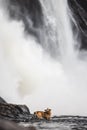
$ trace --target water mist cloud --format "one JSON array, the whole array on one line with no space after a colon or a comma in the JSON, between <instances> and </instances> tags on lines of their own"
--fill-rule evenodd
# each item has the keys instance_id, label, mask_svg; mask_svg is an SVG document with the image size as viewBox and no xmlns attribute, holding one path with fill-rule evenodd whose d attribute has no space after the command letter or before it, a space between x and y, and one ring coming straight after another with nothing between
<instances>
[{"instance_id":1,"label":"water mist cloud","mask_svg":"<svg viewBox=\"0 0 87 130\"><path fill-rule=\"evenodd\" d=\"M66 10L66 3L62 3L65 5L59 4L63 7L58 9L58 17L60 20L58 24L59 32L58 31L60 50L61 54L60 59L61 60L57 59L56 60L50 57L35 40L34 38L30 36L26 38L24 36L24 27L22 21L20 22L14 21L10 21L6 14L0 8L0 73L0 95L5 98L10 102L22 103L22 102L27 104L30 108L32 112L37 109L43 109L47 107L51 107L53 111L53 114L59 115L62 114L74 114L87 115L87 107L86 103L87 95L86 93L87 89L86 84L87 86L87 71L86 67L87 61L85 60L82 61L78 56L79 50L78 53L74 50L74 42L76 42L73 36L72 29L66 12L60 12ZM68 19L68 23L63 23L63 21L62 16L67 17L67 19L65 17L65 22ZM59 25L59 23L62 23L62 29ZM70 35L69 40L68 42L68 35ZM62 15L60 17L60 13L64 14ZM68 33L65 35L66 31ZM58 5L58 1L56 1L57 3ZM61 33L63 32L63 36ZM62 37L62 42L61 40Z\"/></svg>"}]
</instances>

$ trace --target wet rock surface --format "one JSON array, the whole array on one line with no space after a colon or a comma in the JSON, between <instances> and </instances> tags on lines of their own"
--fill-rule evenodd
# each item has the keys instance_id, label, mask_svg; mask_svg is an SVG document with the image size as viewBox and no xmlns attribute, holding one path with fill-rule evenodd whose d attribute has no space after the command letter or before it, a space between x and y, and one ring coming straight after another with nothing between
<instances>
[{"instance_id":1,"label":"wet rock surface","mask_svg":"<svg viewBox=\"0 0 87 130\"><path fill-rule=\"evenodd\" d=\"M0 119L11 120L11 121L20 122L25 122L29 121L32 117L32 115L31 115L29 110L27 106L25 105L20 105L10 104L4 103L0 103Z\"/></svg>"},{"instance_id":2,"label":"wet rock surface","mask_svg":"<svg viewBox=\"0 0 87 130\"><path fill-rule=\"evenodd\" d=\"M0 119L3 119L11 121L20 122L28 122L33 116L34 115L30 114L29 108L25 105L19 105L7 103L4 99L0 97Z\"/></svg>"},{"instance_id":3,"label":"wet rock surface","mask_svg":"<svg viewBox=\"0 0 87 130\"><path fill-rule=\"evenodd\" d=\"M39 119L35 120L34 120L28 123L27 125L31 125L31 124L37 128L39 130L51 130L49 129L54 130L87 130L87 117L77 116L54 116L56 117L52 117L51 120L47 121L48 120L37 120Z\"/></svg>"},{"instance_id":4,"label":"wet rock surface","mask_svg":"<svg viewBox=\"0 0 87 130\"><path fill-rule=\"evenodd\" d=\"M13 20L22 21L24 26L24 30L25 34L29 35L27 34L29 34L33 36L34 36L35 39L39 42L40 42L40 36L39 38L40 32L38 31L41 31L40 28L43 29L43 23L44 25L43 18L43 12L41 4L42 3L38 0L24 0L26 1L22 0L6 0L7 4L5 8L7 8L7 10L9 13L10 18Z\"/></svg>"},{"instance_id":5,"label":"wet rock surface","mask_svg":"<svg viewBox=\"0 0 87 130\"><path fill-rule=\"evenodd\" d=\"M82 1L84 0L68 0L69 6L72 12L73 16L75 19L77 23L77 25L76 25L74 23L74 28L75 30L73 31L77 33L78 30L79 31L79 35L78 39L80 36L81 44L81 49L83 49L87 50L87 0ZM78 26L78 28L76 27L76 26ZM77 28L77 31L76 30L76 28Z\"/></svg>"}]
</instances>

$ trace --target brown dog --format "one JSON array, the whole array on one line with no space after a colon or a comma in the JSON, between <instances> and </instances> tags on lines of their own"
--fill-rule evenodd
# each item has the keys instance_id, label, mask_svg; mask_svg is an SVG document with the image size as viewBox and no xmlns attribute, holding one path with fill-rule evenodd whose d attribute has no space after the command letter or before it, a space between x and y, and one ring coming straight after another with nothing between
<instances>
[{"instance_id":1,"label":"brown dog","mask_svg":"<svg viewBox=\"0 0 87 130\"><path fill-rule=\"evenodd\" d=\"M35 115L40 119L44 119L42 118L49 120L50 120L51 116L51 109L48 108L44 111L38 111L34 112L34 116Z\"/></svg>"}]
</instances>

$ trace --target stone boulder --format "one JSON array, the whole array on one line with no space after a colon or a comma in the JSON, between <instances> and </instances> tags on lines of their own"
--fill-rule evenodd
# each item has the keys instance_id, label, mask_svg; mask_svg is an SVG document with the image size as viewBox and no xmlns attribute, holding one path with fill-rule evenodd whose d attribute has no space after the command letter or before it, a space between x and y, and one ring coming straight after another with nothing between
<instances>
[{"instance_id":1,"label":"stone boulder","mask_svg":"<svg viewBox=\"0 0 87 130\"><path fill-rule=\"evenodd\" d=\"M29 121L30 117L29 114L30 116L30 112L27 106L25 105L20 105L10 104L4 103L0 103L0 119L4 119L18 122L25 122Z\"/></svg>"}]
</instances>

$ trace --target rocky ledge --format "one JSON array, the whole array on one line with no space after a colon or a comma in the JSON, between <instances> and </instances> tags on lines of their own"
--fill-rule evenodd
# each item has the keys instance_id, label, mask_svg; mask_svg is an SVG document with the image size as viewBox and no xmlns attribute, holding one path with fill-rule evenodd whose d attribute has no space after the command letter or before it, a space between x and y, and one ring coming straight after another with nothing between
<instances>
[{"instance_id":1,"label":"rocky ledge","mask_svg":"<svg viewBox=\"0 0 87 130\"><path fill-rule=\"evenodd\" d=\"M4 99L0 97L0 130L36 130L36 128L32 126L27 127L19 126L18 123L21 122L30 122L28 121L32 120L33 116L33 114L30 114L29 108L25 105L21 105L11 104L7 103Z\"/></svg>"},{"instance_id":2,"label":"rocky ledge","mask_svg":"<svg viewBox=\"0 0 87 130\"><path fill-rule=\"evenodd\" d=\"M40 119L36 118L33 114L31 114L29 109L26 105L22 105L10 104L5 101L1 98L0 99L0 130L36 130L37 127L37 130L46 130L44 129L51 130L49 129L58 130L87 130L87 117L77 116L56 116L50 118L52 119L48 120L44 119ZM19 125L17 124L22 123ZM23 127L26 126L28 127ZM20 126L21 125L23 126Z\"/></svg>"},{"instance_id":3,"label":"rocky ledge","mask_svg":"<svg viewBox=\"0 0 87 130\"><path fill-rule=\"evenodd\" d=\"M26 105L22 105L10 104L5 101L5 100L0 97L0 119L3 119L11 121L20 122L30 122L28 121L32 119L30 118L34 118L33 117L32 113L31 115L29 109Z\"/></svg>"}]
</instances>

